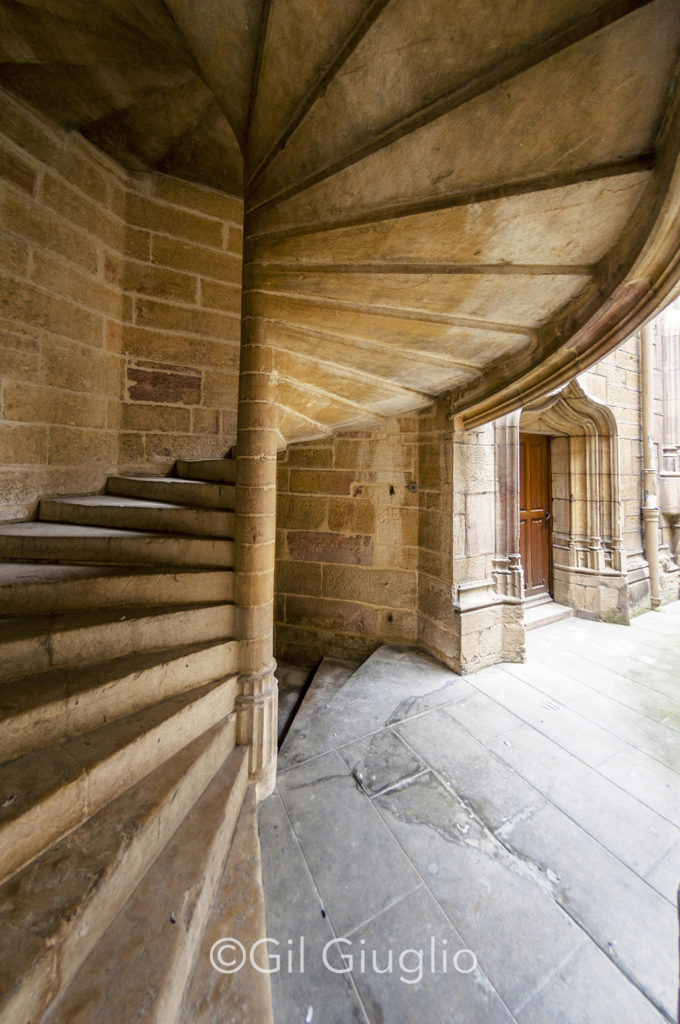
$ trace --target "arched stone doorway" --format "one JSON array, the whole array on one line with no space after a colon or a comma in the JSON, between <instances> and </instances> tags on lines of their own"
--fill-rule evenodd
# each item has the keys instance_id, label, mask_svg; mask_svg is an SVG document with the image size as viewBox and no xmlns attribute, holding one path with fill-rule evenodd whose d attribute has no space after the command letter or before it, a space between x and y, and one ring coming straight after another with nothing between
<instances>
[{"instance_id":1,"label":"arched stone doorway","mask_svg":"<svg viewBox=\"0 0 680 1024\"><path fill-rule=\"evenodd\" d=\"M623 560L619 473L618 433L613 411L585 392L576 379L563 388L523 409L519 423L520 434L541 435L549 437L550 543L551 573L550 590L556 602L573 607L580 616L629 623L628 579Z\"/></svg>"}]
</instances>

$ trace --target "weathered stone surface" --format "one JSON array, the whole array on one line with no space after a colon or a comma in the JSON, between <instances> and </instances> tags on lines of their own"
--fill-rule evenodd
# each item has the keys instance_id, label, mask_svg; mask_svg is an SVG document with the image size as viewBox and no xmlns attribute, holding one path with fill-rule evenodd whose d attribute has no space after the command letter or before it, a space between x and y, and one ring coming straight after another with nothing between
<instances>
[{"instance_id":1,"label":"weathered stone surface","mask_svg":"<svg viewBox=\"0 0 680 1024\"><path fill-rule=\"evenodd\" d=\"M329 863L350 888L341 895L346 907L359 900L368 911L362 880L351 873L375 855L374 831L364 828L364 815L347 806L343 862L322 853L325 829L319 835L319 785L340 792L344 782L362 781L363 800L377 811L425 882L348 933L349 943L337 952L354 953L351 974L370 1020L411 1020L414 1012L438 1023L454 1004L463 1019L503 1019L509 1009L516 1020L534 1022L598 1013L607 1023L632 1013L647 1024L671 1017L678 984L674 957L676 922L673 864L677 865L677 774L635 748L646 741L649 720L639 711L624 752L611 756L617 745L607 747L609 707L591 708L605 760L597 762L592 722L582 717L580 728L553 692L534 693L542 678L560 686L564 701L579 702L584 687L598 688L598 648L616 643L622 628L571 619L530 635L534 658L526 666L485 669L466 681L458 699L439 708L422 704L419 686L422 656L383 648L335 692L320 694L314 712L292 729L284 751L278 792L290 814L284 818L275 794L262 828L265 884L279 935L296 928L298 904L289 906L290 883L280 866L283 848L292 850L312 877L301 889L314 909L314 883L333 927L338 894L325 883ZM380 974L370 966L373 948L384 967L387 950L423 949L423 970L413 1007L396 970ZM465 948L477 959L469 974L444 973L435 942L435 966L430 969L431 936L442 937L440 911L446 915L448 957ZM396 729L407 742L395 747L395 726L385 722L383 697L407 679L411 668L410 715ZM649 616L634 620L643 637L655 636L659 649L673 652L678 605L666 621ZM555 669L555 650L569 656L576 645L588 664L577 680ZM307 1003L304 979L292 974L279 987L287 1007ZM352 706L363 715L363 699L374 715L361 720L362 738L343 744ZM336 743L347 767L344 778L327 758L314 755ZM645 882L641 877L655 848L663 850L673 844ZM310 960L327 940L310 924ZM328 715L347 690L348 704L334 722ZM314 990L323 1001L331 984L314 977ZM568 716L559 734L546 721ZM526 725L527 710L536 705L536 719ZM304 765L286 755L297 748ZM640 701L649 688L637 684ZM592 767L583 763L590 745ZM625 695L626 676L618 675Z\"/></svg>"},{"instance_id":2,"label":"weathered stone surface","mask_svg":"<svg viewBox=\"0 0 680 1024\"><path fill-rule=\"evenodd\" d=\"M231 845L222 876L218 881L209 920L196 954L196 967L185 995L179 1019L187 1024L209 1024L217 1013L226 1024L238 1024L243 1020L259 1020L266 1024L273 1022L271 1003L270 975L256 970L248 960L241 971L230 974L219 974L210 962L210 951L215 943L227 936L235 936L248 952L259 942L270 934L265 921L265 907L261 876L261 860L258 836L255 794L252 786L246 794L241 812L236 824ZM266 955L254 960L260 966L268 966Z\"/></svg>"},{"instance_id":3,"label":"weathered stone surface","mask_svg":"<svg viewBox=\"0 0 680 1024\"><path fill-rule=\"evenodd\" d=\"M0 889L3 915L9 926L3 938L3 1011L7 1020L39 1015L53 996L65 988L136 885L205 788L231 749L218 725L105 808L81 832L69 834ZM43 894L39 906L35 901L36 890Z\"/></svg>"},{"instance_id":4,"label":"weathered stone surface","mask_svg":"<svg viewBox=\"0 0 680 1024\"><path fill-rule=\"evenodd\" d=\"M201 378L199 373L195 371L188 373L168 372L161 370L148 370L128 365L127 374L128 399L132 401L194 405L201 401Z\"/></svg>"},{"instance_id":5,"label":"weathered stone surface","mask_svg":"<svg viewBox=\"0 0 680 1024\"><path fill-rule=\"evenodd\" d=\"M241 751L236 751L216 774L145 876L112 925L85 962L57 1006L45 1015L45 1024L116 1021L143 1008L148 1019L161 1022L177 1014L196 960L200 954L203 933L242 802L247 780L246 761ZM127 983L120 985L120 969L116 962L119 949L125 949L130 968Z\"/></svg>"},{"instance_id":6,"label":"weathered stone surface","mask_svg":"<svg viewBox=\"0 0 680 1024\"><path fill-rule=\"evenodd\" d=\"M346 536L342 534L322 533L312 531L292 530L287 533L287 556L294 560L330 563L343 563L357 565L371 565L373 549L373 539L369 536Z\"/></svg>"}]
</instances>

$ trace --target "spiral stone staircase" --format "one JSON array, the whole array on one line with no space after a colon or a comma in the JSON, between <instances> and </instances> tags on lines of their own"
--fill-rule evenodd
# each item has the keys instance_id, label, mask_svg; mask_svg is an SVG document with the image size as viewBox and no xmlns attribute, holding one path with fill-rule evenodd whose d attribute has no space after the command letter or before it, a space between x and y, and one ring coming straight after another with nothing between
<instances>
[{"instance_id":1,"label":"spiral stone staircase","mask_svg":"<svg viewBox=\"0 0 680 1024\"><path fill-rule=\"evenodd\" d=\"M235 708L239 661L233 599L233 459L177 465L177 478L109 478L106 494L41 501L38 521L0 526L0 867L2 920L0 1021L88 1022L142 1019L162 1022L213 1020L214 1000L228 1013L240 1013L253 999L264 1020L269 1007L267 987L255 977L238 993L238 979L224 979L209 968L210 933L230 935L235 907L247 906L246 934L264 935L254 797L248 786L248 747L237 745ZM208 966L208 975L192 991L192 973Z\"/></svg>"},{"instance_id":2,"label":"spiral stone staircase","mask_svg":"<svg viewBox=\"0 0 680 1024\"><path fill-rule=\"evenodd\" d=\"M275 763L271 734L276 700L271 656L277 448L427 407L442 394L465 428L484 423L545 394L605 355L676 294L680 283L680 10L673 0L497 0L435 0L0 0L0 85L65 129L79 132L133 175L171 175L244 199L237 495L231 460L179 466L173 479L110 478L106 494L43 499L37 521L0 527L1 686L0 885L2 998L0 1022L268 1020L271 1013L262 974L224 977L206 967L212 936L263 929L251 780L260 772L261 792L273 784ZM35 158L48 164L59 156L38 131L29 141ZM236 720L248 703L247 743L238 745ZM131 205L122 199L122 231Z\"/></svg>"},{"instance_id":3,"label":"spiral stone staircase","mask_svg":"<svg viewBox=\"0 0 680 1024\"><path fill-rule=\"evenodd\" d=\"M446 391L470 426L516 407L565 382L623 340L670 299L679 280L680 16L675 0L501 0L490 7L479 0L247 0L14 0L0 4L0 82L62 126L77 130L132 172L152 171L181 177L245 199L245 274L262 337L277 350L279 428L287 441L318 436L424 407Z\"/></svg>"}]
</instances>

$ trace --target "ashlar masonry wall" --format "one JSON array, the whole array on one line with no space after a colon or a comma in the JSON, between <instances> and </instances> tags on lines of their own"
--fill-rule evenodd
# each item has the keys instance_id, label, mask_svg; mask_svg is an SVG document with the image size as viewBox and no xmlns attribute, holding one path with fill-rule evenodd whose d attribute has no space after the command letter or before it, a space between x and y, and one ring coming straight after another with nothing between
<instances>
[{"instance_id":1,"label":"ashlar masonry wall","mask_svg":"<svg viewBox=\"0 0 680 1024\"><path fill-rule=\"evenodd\" d=\"M123 262L111 269L125 294L120 343L123 365L120 430L120 463L123 468L147 468L161 473L176 459L222 456L235 440L240 336L242 237L242 201L199 186L155 174L131 180L126 196Z\"/></svg>"},{"instance_id":2,"label":"ashlar masonry wall","mask_svg":"<svg viewBox=\"0 0 680 1024\"><path fill-rule=\"evenodd\" d=\"M278 483L276 588L276 655L282 660L309 664L325 655L352 658L365 658L380 642L416 643L417 637L418 497L418 416L392 419L376 432L345 432L323 441L292 445L280 457Z\"/></svg>"},{"instance_id":3,"label":"ashlar masonry wall","mask_svg":"<svg viewBox=\"0 0 680 1024\"><path fill-rule=\"evenodd\" d=\"M616 420L619 436L619 485L622 531L622 541L628 585L628 608L630 616L650 607L649 572L644 552L641 511L643 500L643 453L641 415L640 335L634 335L590 370L580 376L579 381L590 394L610 407ZM659 518L660 532L660 578L663 600L678 600L678 569L673 557L672 528L662 513ZM663 435L663 412L662 355L660 341L656 336L654 382L655 426L654 435L660 446ZM659 458L657 469L662 466Z\"/></svg>"},{"instance_id":4,"label":"ashlar masonry wall","mask_svg":"<svg viewBox=\"0 0 680 1024\"><path fill-rule=\"evenodd\" d=\"M639 335L635 335L578 378L579 382L590 395L611 408L616 420L618 430L620 498L623 549L630 560L640 559L643 554L643 542L640 511L642 500L642 443L641 420L640 345Z\"/></svg>"},{"instance_id":5,"label":"ashlar masonry wall","mask_svg":"<svg viewBox=\"0 0 680 1024\"><path fill-rule=\"evenodd\" d=\"M459 671L473 670L507 657L511 661L524 655L520 602L510 594L497 594L495 586L496 447L494 425L467 433L455 425L444 397L416 415L389 420L375 431L345 433L328 440L291 446L280 459L277 519L276 654L281 660L311 663L325 654L362 659L383 642L417 645Z\"/></svg>"},{"instance_id":6,"label":"ashlar masonry wall","mask_svg":"<svg viewBox=\"0 0 680 1024\"><path fill-rule=\"evenodd\" d=\"M66 135L0 91L0 330L0 374L2 381L0 416L0 518L13 519L30 514L40 493L75 492L99 488L106 473L117 467L121 382L120 330L123 306L121 289L107 278L107 261L121 259L124 234L125 185L123 172L77 137Z\"/></svg>"},{"instance_id":7,"label":"ashlar masonry wall","mask_svg":"<svg viewBox=\"0 0 680 1024\"><path fill-rule=\"evenodd\" d=\"M82 493L101 489L108 474L122 468L165 473L175 459L223 455L234 441L239 349L242 202L236 198L161 175L130 176L75 133L65 133L12 96L0 91L0 519L18 519L33 515L40 495Z\"/></svg>"}]
</instances>

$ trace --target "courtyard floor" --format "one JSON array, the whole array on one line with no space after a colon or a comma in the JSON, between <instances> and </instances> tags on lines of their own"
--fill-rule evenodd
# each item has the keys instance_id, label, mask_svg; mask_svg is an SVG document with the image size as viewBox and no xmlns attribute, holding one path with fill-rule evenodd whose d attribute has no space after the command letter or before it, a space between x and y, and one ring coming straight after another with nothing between
<instances>
[{"instance_id":1,"label":"courtyard floor","mask_svg":"<svg viewBox=\"0 0 680 1024\"><path fill-rule=\"evenodd\" d=\"M680 602L640 617L627 627L570 619L528 633L526 664L503 664L463 678L414 650L383 646L352 674L331 663L308 693L281 749L277 790L259 809L267 920L268 952L281 958L270 962L275 1024L613 1024L653 1024L676 1020L678 999L678 884L680 880Z\"/></svg>"}]
</instances>

